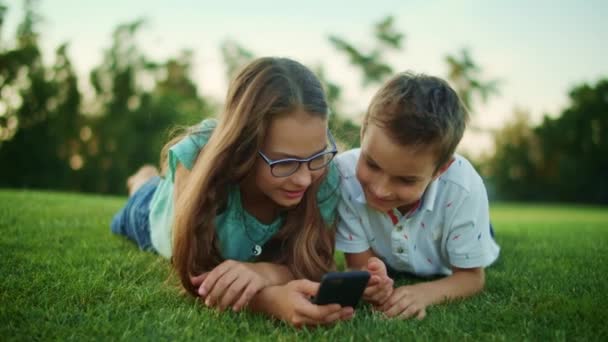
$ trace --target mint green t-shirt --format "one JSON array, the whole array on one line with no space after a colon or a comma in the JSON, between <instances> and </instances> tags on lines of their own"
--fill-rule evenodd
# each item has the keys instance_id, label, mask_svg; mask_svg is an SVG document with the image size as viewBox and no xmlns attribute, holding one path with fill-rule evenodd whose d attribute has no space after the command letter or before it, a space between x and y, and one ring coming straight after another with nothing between
<instances>
[{"instance_id":1,"label":"mint green t-shirt","mask_svg":"<svg viewBox=\"0 0 608 342\"><path fill-rule=\"evenodd\" d=\"M216 119L207 119L202 122L196 132L189 135L169 149L167 174L160 181L151 201L149 218L151 239L152 244L158 253L167 258L171 257L173 213L174 209L173 193L175 172L179 163L191 171L199 152L206 143L217 124ZM229 187L226 209L216 217L215 222L216 231L220 245L222 256L226 259L246 261L253 258L252 250L256 243L262 246L280 229L284 222L285 217L281 216L269 224L262 223L243 209L238 185L234 184ZM336 167L332 161L327 176L321 185L317 194L318 205L325 223L332 224L336 217L336 207L340 197L339 188L339 176Z\"/></svg>"}]
</instances>

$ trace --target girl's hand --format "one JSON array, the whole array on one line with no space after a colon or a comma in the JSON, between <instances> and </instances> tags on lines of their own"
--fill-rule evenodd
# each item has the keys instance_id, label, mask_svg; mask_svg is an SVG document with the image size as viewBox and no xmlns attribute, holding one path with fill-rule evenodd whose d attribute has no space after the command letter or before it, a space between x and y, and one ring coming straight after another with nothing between
<instances>
[{"instance_id":1,"label":"girl's hand","mask_svg":"<svg viewBox=\"0 0 608 342\"><path fill-rule=\"evenodd\" d=\"M425 291L422 286L403 286L395 289L390 297L380 308L386 316L394 318L407 319L415 316L420 320L424 319L426 315L426 307L431 303L430 298L427 298L429 291Z\"/></svg>"},{"instance_id":2,"label":"girl's hand","mask_svg":"<svg viewBox=\"0 0 608 342\"><path fill-rule=\"evenodd\" d=\"M198 293L208 307L215 307L221 310L232 307L233 311L238 311L248 304L252 297L263 288L269 285L263 276L259 274L247 263L230 260L226 260L209 272L190 278L194 286L198 286Z\"/></svg>"},{"instance_id":3,"label":"girl's hand","mask_svg":"<svg viewBox=\"0 0 608 342\"><path fill-rule=\"evenodd\" d=\"M367 266L367 271L372 275L364 292L363 299L368 302L377 307L385 303L386 300L390 297L393 292L393 285L394 281L387 275L387 270L385 264L378 257L372 257L368 259Z\"/></svg>"},{"instance_id":4,"label":"girl's hand","mask_svg":"<svg viewBox=\"0 0 608 342\"><path fill-rule=\"evenodd\" d=\"M320 305L315 305L309 299L316 294L320 284L304 279L290 281L285 285L273 287L271 292L269 288L268 290L272 297L266 297L271 302L264 306L272 308L270 313L274 316L296 327L322 325L332 323L339 320L346 320L352 318L354 314L354 309L350 307L342 307L338 304Z\"/></svg>"}]
</instances>

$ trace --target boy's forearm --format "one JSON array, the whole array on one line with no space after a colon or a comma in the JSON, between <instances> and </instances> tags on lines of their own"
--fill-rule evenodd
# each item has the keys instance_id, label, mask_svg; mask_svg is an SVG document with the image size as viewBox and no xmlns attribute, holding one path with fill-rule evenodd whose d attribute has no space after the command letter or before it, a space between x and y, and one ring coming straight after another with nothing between
<instances>
[{"instance_id":1,"label":"boy's forearm","mask_svg":"<svg viewBox=\"0 0 608 342\"><path fill-rule=\"evenodd\" d=\"M473 269L455 269L452 275L433 281L416 284L414 287L419 287L422 293L428 293L429 305L442 303L453 299L470 297L479 292L483 289L485 282L485 273L483 268L477 268Z\"/></svg>"},{"instance_id":2,"label":"boy's forearm","mask_svg":"<svg viewBox=\"0 0 608 342\"><path fill-rule=\"evenodd\" d=\"M282 265L273 263L265 262L257 262L255 263L251 263L251 267L258 273L264 275L268 282L269 286L276 285L281 285L286 283L294 279L293 275L287 266Z\"/></svg>"}]
</instances>

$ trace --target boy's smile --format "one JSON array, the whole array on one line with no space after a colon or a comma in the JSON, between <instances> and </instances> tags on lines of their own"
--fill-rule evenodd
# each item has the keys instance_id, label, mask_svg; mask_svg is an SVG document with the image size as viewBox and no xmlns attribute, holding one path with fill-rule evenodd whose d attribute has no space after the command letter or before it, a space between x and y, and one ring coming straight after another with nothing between
<instances>
[{"instance_id":1,"label":"boy's smile","mask_svg":"<svg viewBox=\"0 0 608 342\"><path fill-rule=\"evenodd\" d=\"M431 146L403 146L396 143L386 134L386 130L370 122L362 134L361 154L357 164L357 177L362 186L368 205L374 209L385 212L397 207L404 215L421 198L430 182L441 174L441 171L434 175L437 158Z\"/></svg>"}]
</instances>

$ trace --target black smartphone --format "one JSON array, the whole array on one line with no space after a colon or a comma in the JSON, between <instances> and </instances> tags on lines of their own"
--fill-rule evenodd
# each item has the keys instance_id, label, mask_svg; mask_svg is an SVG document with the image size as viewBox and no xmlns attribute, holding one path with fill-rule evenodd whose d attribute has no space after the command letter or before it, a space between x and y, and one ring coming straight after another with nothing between
<instances>
[{"instance_id":1,"label":"black smartphone","mask_svg":"<svg viewBox=\"0 0 608 342\"><path fill-rule=\"evenodd\" d=\"M349 271L347 272L332 272L325 274L322 278L320 286L317 295L312 298L313 304L322 305L337 303L344 307L351 307L355 308L363 294L370 277L369 271Z\"/></svg>"}]
</instances>

